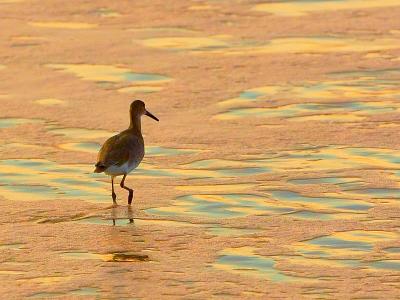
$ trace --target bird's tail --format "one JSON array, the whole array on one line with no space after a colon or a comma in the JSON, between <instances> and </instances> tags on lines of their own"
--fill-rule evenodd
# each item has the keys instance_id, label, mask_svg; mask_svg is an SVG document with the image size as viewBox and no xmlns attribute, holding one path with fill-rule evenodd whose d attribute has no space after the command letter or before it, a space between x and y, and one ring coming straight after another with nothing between
<instances>
[{"instance_id":1,"label":"bird's tail","mask_svg":"<svg viewBox=\"0 0 400 300\"><path fill-rule=\"evenodd\" d=\"M97 173L101 173L105 171L106 167L107 166L104 166L101 162L97 162L99 163L96 163L95 167L96 167L94 171L92 172Z\"/></svg>"}]
</instances>

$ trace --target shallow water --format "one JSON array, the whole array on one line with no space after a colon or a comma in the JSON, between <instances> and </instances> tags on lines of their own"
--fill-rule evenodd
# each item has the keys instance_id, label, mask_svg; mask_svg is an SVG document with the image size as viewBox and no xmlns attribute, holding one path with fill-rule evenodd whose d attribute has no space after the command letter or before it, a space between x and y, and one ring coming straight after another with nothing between
<instances>
[{"instance_id":1,"label":"shallow water","mask_svg":"<svg viewBox=\"0 0 400 300\"><path fill-rule=\"evenodd\" d=\"M272 199L285 203L287 205L293 205L300 208L307 208L313 210L332 210L336 212L359 213L364 213L369 209L374 206L370 203L359 200L351 200L344 198L333 198L328 196L322 197L317 197L305 196L300 194L296 192L281 190L275 190L268 193Z\"/></svg>"},{"instance_id":2,"label":"shallow water","mask_svg":"<svg viewBox=\"0 0 400 300\"><path fill-rule=\"evenodd\" d=\"M125 81L130 82L147 82L147 83L155 81L166 81L170 80L167 77L159 75L151 74L133 73L130 69L126 68L109 65L99 65L77 64L48 64L47 67L67 73L75 75L81 79L99 82L121 82Z\"/></svg>"},{"instance_id":3,"label":"shallow water","mask_svg":"<svg viewBox=\"0 0 400 300\"><path fill-rule=\"evenodd\" d=\"M66 105L66 101L58 99L52 98L47 98L43 99L39 99L34 101L36 103L45 106L62 106Z\"/></svg>"},{"instance_id":4,"label":"shallow water","mask_svg":"<svg viewBox=\"0 0 400 300\"><path fill-rule=\"evenodd\" d=\"M47 67L69 74L72 74L83 80L94 81L104 87L112 87L114 86L119 87L118 91L123 93L142 92L153 92L160 91L167 82L172 81L169 77L157 74L137 73L133 72L128 68L110 65L71 64L46 64ZM120 86L122 84L125 86Z\"/></svg>"},{"instance_id":5,"label":"shallow water","mask_svg":"<svg viewBox=\"0 0 400 300\"><path fill-rule=\"evenodd\" d=\"M285 275L283 272L276 269L276 261L272 258L264 257L254 253L255 248L247 247L242 247L240 248L232 248L226 249L219 253L219 256L217 260L213 265L214 267L225 270L249 275L264 277L274 282L286 282L290 281L301 280L301 278L294 277L289 275Z\"/></svg>"},{"instance_id":6,"label":"shallow water","mask_svg":"<svg viewBox=\"0 0 400 300\"><path fill-rule=\"evenodd\" d=\"M346 267L359 268L371 271L385 271L399 270L400 260L392 259L388 258L374 261L367 261L363 259L363 255L374 251L374 247L376 243L394 240L398 239L398 234L390 232L380 231L349 231L347 232L341 232L330 235L295 244L296 255L288 256L263 256L255 254L256 248L246 247L225 249L219 255L214 267L220 268L234 272L256 276L267 277L273 281L311 280L308 278L303 278L295 273L290 276L286 275L276 267L277 260L290 264L303 266L318 265L336 268L344 268ZM318 280L324 280L321 276Z\"/></svg>"},{"instance_id":7,"label":"shallow water","mask_svg":"<svg viewBox=\"0 0 400 300\"><path fill-rule=\"evenodd\" d=\"M240 194L221 194L209 195L205 194L203 195L190 195L179 197L174 201L172 206L148 209L147 212L153 214L164 216L187 215L195 215L216 218L231 218L252 215L270 215L290 213L294 211L292 208L274 203L268 203L266 198L258 195Z\"/></svg>"},{"instance_id":8,"label":"shallow water","mask_svg":"<svg viewBox=\"0 0 400 300\"><path fill-rule=\"evenodd\" d=\"M396 278L399 268L398 196L400 177L400 156L397 136L400 95L398 57L400 31L396 27L398 4L393 1L326 0L261 2L212 0L201 3L185 3L174 0L168 4L142 1L99 3L78 0L63 2L62 7L47 0L39 2L0 0L1 29L4 36L0 69L0 210L0 256L1 296L6 299L43 298L144 299L165 298L238 299L249 298L272 299L394 299L398 293ZM98 150L104 141L124 128L132 99L142 99L161 122L144 121L142 127L146 143L145 160L125 180L136 191L132 207L125 206L127 193L115 184L119 206L112 207L110 179L103 174L92 174Z\"/></svg>"},{"instance_id":9,"label":"shallow water","mask_svg":"<svg viewBox=\"0 0 400 300\"><path fill-rule=\"evenodd\" d=\"M372 115L397 112L399 108L397 101L400 96L400 91L398 87L398 79L392 77L400 74L398 69L385 69L372 72L367 71L361 72L345 72L329 74L330 79L323 81L311 81L298 84L274 85L255 88L244 91L236 98L221 101L218 105L227 110L213 117L220 120L227 120L245 117L252 117L285 118L290 121L302 121L306 120L348 122L355 122L364 120ZM279 106L268 104L278 99L286 99L292 101L301 99L308 102L288 104ZM376 99L376 97L386 99L378 101L358 101L361 100ZM267 103L270 107L258 107Z\"/></svg>"},{"instance_id":10,"label":"shallow water","mask_svg":"<svg viewBox=\"0 0 400 300\"><path fill-rule=\"evenodd\" d=\"M265 42L260 42L248 40L234 41L230 35L217 35L213 36L206 36L200 37L196 36L181 36L157 37L133 40L146 47L166 50L169 51L187 51L200 54L212 53L218 55L237 55L274 54L289 53L293 54L302 53L312 54L340 52L356 52L377 51L389 49L397 49L398 40L392 36L382 37L355 38L343 36L330 35L320 36L315 36L285 37L275 38Z\"/></svg>"},{"instance_id":11,"label":"shallow water","mask_svg":"<svg viewBox=\"0 0 400 300\"><path fill-rule=\"evenodd\" d=\"M17 126L25 124L40 123L41 123L41 120L37 119L33 119L15 118L3 118L1 119L0 120L0 129L3 128L8 128Z\"/></svg>"},{"instance_id":12,"label":"shallow water","mask_svg":"<svg viewBox=\"0 0 400 300\"><path fill-rule=\"evenodd\" d=\"M97 24L84 23L76 22L29 22L28 24L34 27L50 28L59 29L89 29L94 28L98 26Z\"/></svg>"},{"instance_id":13,"label":"shallow water","mask_svg":"<svg viewBox=\"0 0 400 300\"><path fill-rule=\"evenodd\" d=\"M369 8L386 7L393 7L398 5L398 1L394 0L377 1L371 0L322 0L311 1L307 0L291 0L289 1L281 1L270 3L262 3L255 5L252 9L256 11L270 13L280 16L287 17L303 16L308 14L329 11L353 10Z\"/></svg>"},{"instance_id":14,"label":"shallow water","mask_svg":"<svg viewBox=\"0 0 400 300\"><path fill-rule=\"evenodd\" d=\"M44 200L68 198L72 199L77 197L89 201L98 201L103 202L108 200L107 193L106 184L94 179L99 177L92 173L93 167L86 165L64 165L42 159L15 159L13 160L4 160L0 161L0 172L2 179L2 185L0 185L0 191L5 198L20 201Z\"/></svg>"},{"instance_id":15,"label":"shallow water","mask_svg":"<svg viewBox=\"0 0 400 300\"><path fill-rule=\"evenodd\" d=\"M375 251L376 244L397 240L399 237L398 233L382 231L363 231L350 231L340 232L327 236L317 238L296 244L295 246L297 253L301 255L304 259L304 263L312 260L316 258L329 262L346 265L350 259L352 265L376 271L383 270L398 270L399 266L400 260L394 260L387 256L385 259L374 261L367 261L363 260L364 255Z\"/></svg>"}]
</instances>

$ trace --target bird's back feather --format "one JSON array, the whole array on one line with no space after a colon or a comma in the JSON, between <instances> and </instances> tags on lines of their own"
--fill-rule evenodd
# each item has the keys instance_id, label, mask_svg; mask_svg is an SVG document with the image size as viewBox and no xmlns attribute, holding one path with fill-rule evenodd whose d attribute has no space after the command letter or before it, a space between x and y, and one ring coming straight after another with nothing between
<instances>
[{"instance_id":1,"label":"bird's back feather","mask_svg":"<svg viewBox=\"0 0 400 300\"><path fill-rule=\"evenodd\" d=\"M114 136L113 136L106 141L101 148L98 155L98 161L95 166L96 166L95 172L101 173L111 166L120 166L127 162L130 164L134 162L137 166L144 157L144 145L143 136L135 134L132 130L128 129Z\"/></svg>"}]
</instances>

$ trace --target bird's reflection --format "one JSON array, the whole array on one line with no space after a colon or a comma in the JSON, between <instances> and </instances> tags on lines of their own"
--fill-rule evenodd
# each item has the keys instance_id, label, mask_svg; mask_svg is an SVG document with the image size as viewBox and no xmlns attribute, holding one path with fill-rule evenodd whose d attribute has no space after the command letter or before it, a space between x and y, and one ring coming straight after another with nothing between
<instances>
[{"instance_id":1,"label":"bird's reflection","mask_svg":"<svg viewBox=\"0 0 400 300\"><path fill-rule=\"evenodd\" d=\"M111 209L111 218L113 222L113 226L115 226L117 220L126 219L130 220L128 224L134 224L134 217L132 209L133 208L129 205L126 210L126 217L125 215L122 219L121 216L121 211L120 207L116 206L113 206Z\"/></svg>"}]
</instances>

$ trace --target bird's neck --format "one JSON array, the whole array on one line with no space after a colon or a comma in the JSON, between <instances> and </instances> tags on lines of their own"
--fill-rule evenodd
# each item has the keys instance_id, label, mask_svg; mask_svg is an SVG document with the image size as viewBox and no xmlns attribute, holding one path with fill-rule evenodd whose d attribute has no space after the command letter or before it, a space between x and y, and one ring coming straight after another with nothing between
<instances>
[{"instance_id":1,"label":"bird's neck","mask_svg":"<svg viewBox=\"0 0 400 300\"><path fill-rule=\"evenodd\" d=\"M138 135L141 135L141 116L139 115L133 114L131 111L130 118L130 124L129 129L133 131Z\"/></svg>"}]
</instances>

